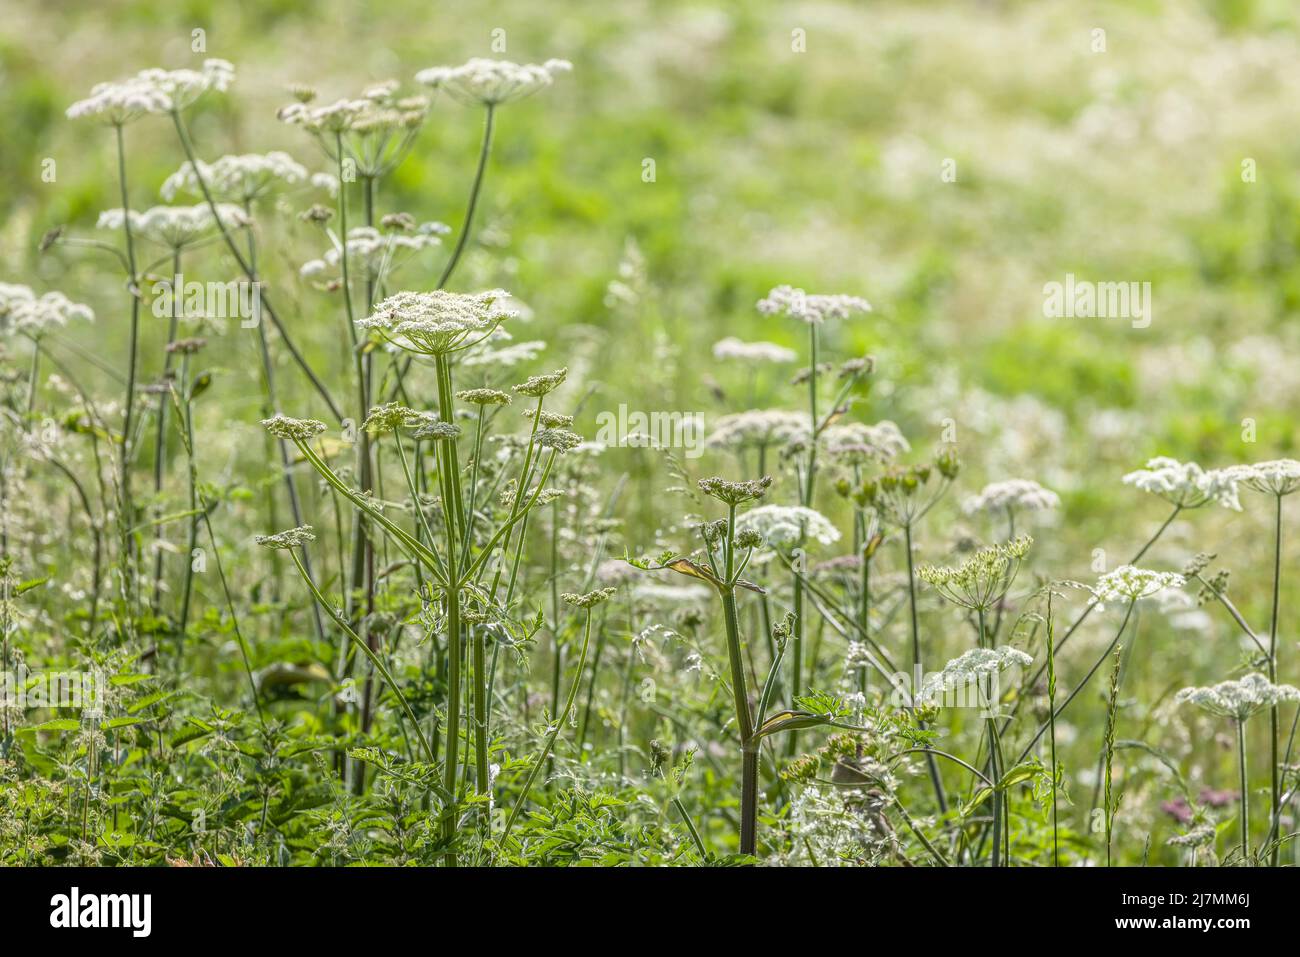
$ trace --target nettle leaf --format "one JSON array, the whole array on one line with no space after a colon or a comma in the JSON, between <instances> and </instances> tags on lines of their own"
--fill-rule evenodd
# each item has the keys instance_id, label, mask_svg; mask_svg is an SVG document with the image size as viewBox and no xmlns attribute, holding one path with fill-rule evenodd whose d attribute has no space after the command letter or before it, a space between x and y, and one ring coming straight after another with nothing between
<instances>
[{"instance_id":1,"label":"nettle leaf","mask_svg":"<svg viewBox=\"0 0 1300 957\"><path fill-rule=\"evenodd\" d=\"M49 581L48 577L41 577L43 578L31 579L23 582L17 585L15 589L15 594L20 595L28 591L43 585Z\"/></svg>"},{"instance_id":2,"label":"nettle leaf","mask_svg":"<svg viewBox=\"0 0 1300 957\"><path fill-rule=\"evenodd\" d=\"M26 732L65 732L78 731L82 727L81 720L72 718L50 720L37 725L28 727L20 730Z\"/></svg>"}]
</instances>

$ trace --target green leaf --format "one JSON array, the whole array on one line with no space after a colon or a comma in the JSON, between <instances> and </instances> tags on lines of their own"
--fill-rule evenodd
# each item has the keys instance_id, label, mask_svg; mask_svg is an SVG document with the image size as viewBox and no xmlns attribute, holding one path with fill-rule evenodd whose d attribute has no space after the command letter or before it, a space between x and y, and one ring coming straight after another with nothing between
<instances>
[{"instance_id":1,"label":"green leaf","mask_svg":"<svg viewBox=\"0 0 1300 957\"><path fill-rule=\"evenodd\" d=\"M39 731L58 732L76 731L80 729L82 725L79 719L68 718L50 720L38 725L23 729L24 731L35 732Z\"/></svg>"},{"instance_id":2,"label":"green leaf","mask_svg":"<svg viewBox=\"0 0 1300 957\"><path fill-rule=\"evenodd\" d=\"M753 738L759 738L782 731L793 730L798 730L826 725L828 718L809 712L787 710L779 712L766 720L755 732Z\"/></svg>"}]
</instances>

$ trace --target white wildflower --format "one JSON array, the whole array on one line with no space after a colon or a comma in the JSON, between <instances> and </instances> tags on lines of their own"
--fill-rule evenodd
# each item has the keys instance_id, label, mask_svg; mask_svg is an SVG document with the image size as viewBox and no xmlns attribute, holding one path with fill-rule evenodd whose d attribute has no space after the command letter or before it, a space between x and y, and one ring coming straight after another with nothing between
<instances>
[{"instance_id":1,"label":"white wildflower","mask_svg":"<svg viewBox=\"0 0 1300 957\"><path fill-rule=\"evenodd\" d=\"M975 648L947 662L942 671L928 675L924 680L918 697L920 702L929 702L941 697L947 691L979 685L982 680L997 675L1014 666L1026 667L1032 664L1033 658L1023 651L1007 646L1001 646L993 649Z\"/></svg>"},{"instance_id":2,"label":"white wildflower","mask_svg":"<svg viewBox=\"0 0 1300 957\"><path fill-rule=\"evenodd\" d=\"M1109 601L1135 601L1155 596L1167 589L1182 588L1186 580L1181 574L1143 569L1128 565L1123 565L1099 577L1097 583L1092 589L1093 595L1089 603L1103 603Z\"/></svg>"},{"instance_id":3,"label":"white wildflower","mask_svg":"<svg viewBox=\"0 0 1300 957\"><path fill-rule=\"evenodd\" d=\"M197 176L194 164L186 162L163 182L160 193L169 202L182 192L202 197L201 177L214 199L241 204L254 202L276 188L309 185L324 187L332 196L337 191L337 179L326 174L310 174L304 166L283 151L272 151L265 154L225 155L210 164L197 160Z\"/></svg>"},{"instance_id":4,"label":"white wildflower","mask_svg":"<svg viewBox=\"0 0 1300 957\"><path fill-rule=\"evenodd\" d=\"M1247 465L1232 466L1222 470L1232 479L1258 492L1280 496L1288 495L1300 488L1300 462L1292 459L1282 459Z\"/></svg>"},{"instance_id":5,"label":"white wildflower","mask_svg":"<svg viewBox=\"0 0 1300 957\"><path fill-rule=\"evenodd\" d=\"M783 315L813 324L821 324L827 319L846 319L857 313L868 313L873 309L867 301L858 297L840 294L830 295L813 295L788 285L782 285L771 290L768 296L757 303L758 312L767 315Z\"/></svg>"},{"instance_id":6,"label":"white wildflower","mask_svg":"<svg viewBox=\"0 0 1300 957\"><path fill-rule=\"evenodd\" d=\"M736 532L749 531L757 532L769 546L786 547L798 544L806 539L812 539L825 545L832 544L840 539L840 532L826 517L816 510L800 506L763 505L741 514L736 521Z\"/></svg>"},{"instance_id":7,"label":"white wildflower","mask_svg":"<svg viewBox=\"0 0 1300 957\"><path fill-rule=\"evenodd\" d=\"M1287 685L1275 685L1260 673L1252 673L1240 679L1225 681L1209 687L1188 687L1178 692L1175 700L1179 703L1191 703L1211 713L1244 721L1259 711L1287 702L1300 701L1300 689Z\"/></svg>"},{"instance_id":8,"label":"white wildflower","mask_svg":"<svg viewBox=\"0 0 1300 957\"><path fill-rule=\"evenodd\" d=\"M723 416L716 420L714 430L705 440L705 446L737 449L786 443L809 434L810 426L807 414L783 410L751 410Z\"/></svg>"},{"instance_id":9,"label":"white wildflower","mask_svg":"<svg viewBox=\"0 0 1300 957\"><path fill-rule=\"evenodd\" d=\"M124 214L133 233L159 245L174 250L178 250L207 238L218 231L219 224L210 207L204 203L192 206L155 206L142 212L131 210L125 214L121 209L104 210L99 217L96 228L116 231L122 229ZM217 205L220 221L228 230L251 226L251 220L241 207L228 203Z\"/></svg>"},{"instance_id":10,"label":"white wildflower","mask_svg":"<svg viewBox=\"0 0 1300 957\"><path fill-rule=\"evenodd\" d=\"M90 97L76 102L67 109L66 114L69 119L92 117L113 125L120 126L145 114L160 114L185 109L210 89L220 92L227 90L234 77L234 67L226 60L210 59L205 61L201 70L184 69L169 71L155 68L142 71L125 80L98 84L92 89Z\"/></svg>"},{"instance_id":11,"label":"white wildflower","mask_svg":"<svg viewBox=\"0 0 1300 957\"><path fill-rule=\"evenodd\" d=\"M1008 510L1038 511L1057 508L1060 503L1058 495L1031 480L1013 479L987 484L979 494L966 499L962 507L966 514L981 512L1002 512Z\"/></svg>"},{"instance_id":12,"label":"white wildflower","mask_svg":"<svg viewBox=\"0 0 1300 957\"><path fill-rule=\"evenodd\" d=\"M54 291L38 296L27 286L18 284L0 283L0 333L18 333L35 339L51 328L66 326L71 319L94 321L94 314L89 306L74 302L61 292Z\"/></svg>"},{"instance_id":13,"label":"white wildflower","mask_svg":"<svg viewBox=\"0 0 1300 957\"><path fill-rule=\"evenodd\" d=\"M1177 506L1184 508L1195 508L1214 502L1226 507L1239 510L1236 481L1228 470L1204 470L1194 462L1182 463L1169 457L1157 457L1148 461L1145 468L1124 475L1123 482L1146 492L1156 495Z\"/></svg>"},{"instance_id":14,"label":"white wildflower","mask_svg":"<svg viewBox=\"0 0 1300 957\"><path fill-rule=\"evenodd\" d=\"M565 60L551 59L540 65L528 64L522 65L507 61L478 58L472 58L463 65L455 67L442 66L425 69L416 74L416 82L445 92L460 102L493 106L527 97L552 84L556 75L572 70L572 64Z\"/></svg>"},{"instance_id":15,"label":"white wildflower","mask_svg":"<svg viewBox=\"0 0 1300 957\"><path fill-rule=\"evenodd\" d=\"M862 423L848 423L831 425L821 433L820 441L831 456L843 459L869 459L886 463L910 449L910 445L894 422L883 420L873 425Z\"/></svg>"},{"instance_id":16,"label":"white wildflower","mask_svg":"<svg viewBox=\"0 0 1300 957\"><path fill-rule=\"evenodd\" d=\"M431 355L444 354L476 344L492 332L504 320L515 314L500 307L500 301L509 297L502 289L474 294L453 293L439 290L430 293L401 292L387 298L376 306L372 315L356 322L359 327L377 331L390 341L410 351Z\"/></svg>"},{"instance_id":17,"label":"white wildflower","mask_svg":"<svg viewBox=\"0 0 1300 957\"><path fill-rule=\"evenodd\" d=\"M796 360L799 355L794 351L770 342L746 342L734 337L726 337L713 345L712 350L713 357L718 360L735 359L750 362L790 363Z\"/></svg>"}]
</instances>

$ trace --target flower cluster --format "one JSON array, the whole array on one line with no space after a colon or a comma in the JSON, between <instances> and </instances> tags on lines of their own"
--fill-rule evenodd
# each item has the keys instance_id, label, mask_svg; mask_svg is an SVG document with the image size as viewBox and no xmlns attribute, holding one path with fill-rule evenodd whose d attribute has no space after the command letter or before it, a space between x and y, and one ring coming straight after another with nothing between
<instances>
[{"instance_id":1,"label":"flower cluster","mask_svg":"<svg viewBox=\"0 0 1300 957\"><path fill-rule=\"evenodd\" d=\"M736 533L754 532L770 546L784 548L799 544L808 538L829 546L840 539L840 533L833 523L818 511L802 506L784 506L772 504L760 506L741 515L736 522Z\"/></svg>"},{"instance_id":2,"label":"flower cluster","mask_svg":"<svg viewBox=\"0 0 1300 957\"><path fill-rule=\"evenodd\" d=\"M819 438L829 455L843 462L863 464L869 461L887 462L910 450L910 444L893 421L884 420L875 424L849 423L832 425L823 430Z\"/></svg>"},{"instance_id":3,"label":"flower cluster","mask_svg":"<svg viewBox=\"0 0 1300 957\"><path fill-rule=\"evenodd\" d=\"M749 362L789 363L798 359L797 352L770 342L746 342L734 337L726 337L713 345L712 350L713 357L718 360L733 359Z\"/></svg>"},{"instance_id":4,"label":"flower cluster","mask_svg":"<svg viewBox=\"0 0 1300 957\"><path fill-rule=\"evenodd\" d=\"M318 420L294 418L278 413L270 418L262 420L262 425L270 434L279 438L302 441L312 438L326 430L326 424Z\"/></svg>"},{"instance_id":5,"label":"flower cluster","mask_svg":"<svg viewBox=\"0 0 1300 957\"><path fill-rule=\"evenodd\" d=\"M698 485L701 491L729 506L738 506L761 498L772 484L772 477L765 476L759 479L743 481L730 481L717 477L710 477L699 480Z\"/></svg>"},{"instance_id":6,"label":"flower cluster","mask_svg":"<svg viewBox=\"0 0 1300 957\"><path fill-rule=\"evenodd\" d=\"M159 193L169 202L182 192L197 196L202 195L202 184L206 185L215 200L243 204L252 203L277 188L310 185L323 189L333 195L337 192L338 183L335 177L322 173L310 174L304 166L283 151L272 151L265 154L235 154L223 156L211 164L199 160L194 163L186 162L164 181Z\"/></svg>"},{"instance_id":7,"label":"flower cluster","mask_svg":"<svg viewBox=\"0 0 1300 957\"><path fill-rule=\"evenodd\" d=\"M428 293L398 292L377 304L371 316L355 321L359 327L376 331L392 342L410 351L434 356L447 354L480 341L503 321L516 313L500 308L500 301L508 295L500 289L471 295L438 290Z\"/></svg>"},{"instance_id":8,"label":"flower cluster","mask_svg":"<svg viewBox=\"0 0 1300 957\"><path fill-rule=\"evenodd\" d=\"M717 419L713 430L704 442L706 446L727 448L735 450L786 444L809 434L811 430L809 417L804 413L773 409L769 410L753 410L721 416Z\"/></svg>"},{"instance_id":9,"label":"flower cluster","mask_svg":"<svg viewBox=\"0 0 1300 957\"><path fill-rule=\"evenodd\" d=\"M255 542L259 545L274 549L290 549L308 544L316 539L312 526L305 525L278 533L264 536L260 535L254 537Z\"/></svg>"},{"instance_id":10,"label":"flower cluster","mask_svg":"<svg viewBox=\"0 0 1300 957\"><path fill-rule=\"evenodd\" d=\"M53 291L38 296L27 286L19 284L0 283L0 333L18 333L35 339L51 328L66 326L70 319L94 320L94 314L89 306L74 302L61 292Z\"/></svg>"},{"instance_id":11,"label":"flower cluster","mask_svg":"<svg viewBox=\"0 0 1300 957\"><path fill-rule=\"evenodd\" d=\"M1128 565L1123 565L1099 577L1096 584L1091 590L1093 594L1090 603L1103 603L1109 601L1123 601L1130 602L1155 596L1166 589L1183 587L1186 578L1176 573L1155 571Z\"/></svg>"},{"instance_id":12,"label":"flower cluster","mask_svg":"<svg viewBox=\"0 0 1300 957\"><path fill-rule=\"evenodd\" d=\"M830 295L814 295L788 285L783 285L772 289L767 297L757 303L758 311L765 315L783 315L812 324L821 324L827 319L846 319L855 314L870 312L873 307L865 300L854 296L838 294Z\"/></svg>"},{"instance_id":13,"label":"flower cluster","mask_svg":"<svg viewBox=\"0 0 1300 957\"><path fill-rule=\"evenodd\" d=\"M1260 711L1287 702L1300 701L1300 690L1290 685L1274 685L1263 674L1253 673L1240 679L1225 681L1209 687L1188 687L1178 692L1175 700L1179 703L1189 703L1215 714L1243 721Z\"/></svg>"},{"instance_id":14,"label":"flower cluster","mask_svg":"<svg viewBox=\"0 0 1300 957\"><path fill-rule=\"evenodd\" d=\"M383 232L373 227L356 227L348 231L346 246L349 266L374 279L386 274L419 252L441 245L441 237L451 230L441 222L426 222L408 232ZM308 261L301 266L300 274L305 277L338 280L342 253L337 245L325 252L321 258Z\"/></svg>"},{"instance_id":15,"label":"flower cluster","mask_svg":"<svg viewBox=\"0 0 1300 957\"><path fill-rule=\"evenodd\" d=\"M416 81L432 88L444 91L461 103L493 106L527 97L551 85L558 74L570 71L573 65L566 60L550 59L540 65L528 64L522 65L507 61L478 58L472 58L463 65L455 67L439 66L426 69L416 74Z\"/></svg>"},{"instance_id":16,"label":"flower cluster","mask_svg":"<svg viewBox=\"0 0 1300 957\"><path fill-rule=\"evenodd\" d=\"M1010 510L1038 511L1057 508L1060 504L1059 497L1053 492L1044 488L1034 481L1021 478L986 484L979 494L966 499L962 507L966 514L980 512L1001 513Z\"/></svg>"},{"instance_id":17,"label":"flower cluster","mask_svg":"<svg viewBox=\"0 0 1300 957\"><path fill-rule=\"evenodd\" d=\"M1014 580L1024 557L1032 544L1032 539L1027 536L1020 536L1008 542L979 549L957 567L923 566L917 569L916 576L934 587L955 604L974 610L985 610L991 607L1007 592Z\"/></svg>"},{"instance_id":18,"label":"flower cluster","mask_svg":"<svg viewBox=\"0 0 1300 957\"><path fill-rule=\"evenodd\" d=\"M1145 468L1129 473L1123 477L1123 482L1146 492L1156 495L1181 508L1195 508L1214 502L1232 509L1239 509L1236 479L1225 470L1204 470L1194 462L1182 463L1169 457L1157 457L1148 461Z\"/></svg>"},{"instance_id":19,"label":"flower cluster","mask_svg":"<svg viewBox=\"0 0 1300 957\"><path fill-rule=\"evenodd\" d=\"M960 656L947 662L942 671L927 676L923 682L918 698L921 703L932 702L942 696L943 692L966 687L978 687L983 680L1001 673L1013 666L1028 667L1034 659L1025 652L1006 646L989 649L979 648L969 650Z\"/></svg>"},{"instance_id":20,"label":"flower cluster","mask_svg":"<svg viewBox=\"0 0 1300 957\"><path fill-rule=\"evenodd\" d=\"M1300 462L1292 459L1282 459L1247 465L1232 466L1223 470L1231 479L1256 491L1277 496L1289 495L1300 488Z\"/></svg>"},{"instance_id":21,"label":"flower cluster","mask_svg":"<svg viewBox=\"0 0 1300 957\"><path fill-rule=\"evenodd\" d=\"M233 80L235 68L226 60L210 59L205 61L201 70L184 69L169 71L155 68L142 71L125 80L101 83L92 88L90 97L73 103L66 111L67 118L94 118L114 126L120 126L144 115L168 113L186 108L209 90L224 92Z\"/></svg>"},{"instance_id":22,"label":"flower cluster","mask_svg":"<svg viewBox=\"0 0 1300 957\"><path fill-rule=\"evenodd\" d=\"M124 218L133 233L170 250L179 250L214 235L223 225L227 229L245 228L251 225L251 220L241 207L228 203L218 204L216 217L207 203L190 206L156 206L141 212L133 210L125 212L118 208L102 211L97 222L97 228L108 230L121 230Z\"/></svg>"}]
</instances>

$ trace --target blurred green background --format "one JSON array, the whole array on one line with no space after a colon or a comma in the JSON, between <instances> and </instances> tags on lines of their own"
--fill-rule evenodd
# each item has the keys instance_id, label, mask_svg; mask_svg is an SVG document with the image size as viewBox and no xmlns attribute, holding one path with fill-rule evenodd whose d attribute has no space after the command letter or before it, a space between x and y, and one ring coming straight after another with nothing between
<instances>
[{"instance_id":1,"label":"blurred green background","mask_svg":"<svg viewBox=\"0 0 1300 957\"><path fill-rule=\"evenodd\" d=\"M382 80L474 56L573 60L575 70L535 98L502 108L474 243L454 287L506 286L534 312L524 338L542 338L593 392L578 423L589 430L596 411L618 407L702 411L708 419L751 403L749 371L714 363L710 346L727 334L803 348L803 329L757 315L753 303L776 283L868 297L874 314L827 330L831 357L875 353L878 375L853 415L896 420L923 456L951 422L966 464L962 496L989 480L1030 477L1061 493L1065 507L1036 533L1035 571L1090 581L1094 548L1120 562L1166 514L1164 504L1120 485L1120 477L1156 453L1218 465L1298 454L1295 412L1300 394L1300 178L1300 16L1293 2L751 2L386 3L4 2L0 40L0 279L62 290L95 306L99 321L75 332L89 350L112 361L126 350L120 284L86 256L35 252L41 234L56 224L89 235L99 210L116 205L111 138L101 127L65 121L62 111L95 83L151 66L195 66L207 55L233 60L238 78L228 95L207 97L190 119L201 156L282 148L317 170L325 164L314 142L274 118L291 82L313 84L328 101ZM481 114L441 97L407 162L382 186L380 208L459 225L480 135ZM1176 525L1148 561L1175 569L1194 551L1216 551L1231 564L1242 610L1264 622L1272 558L1267 509L1248 499L1246 517L1203 511ZM1221 679L1239 658L1232 626L1218 613L1191 631L1165 630L1139 680L1153 687ZM1121 319L1045 319L1042 287L1069 274L1088 280L1151 282L1155 319L1142 330ZM127 128L134 204L147 206L182 158L167 122L149 118ZM260 410L251 371L218 376L210 404L237 460ZM298 284L289 326L314 352L342 365L337 302ZM646 549L682 507L658 493L672 476L651 470L625 509L627 546ZM268 247L268 271L290 286L317 238ZM758 405L798 404L779 371L759 380ZM1001 534L951 507L952 537ZM641 452L610 450L612 471L643 469ZM404 286L429 288L434 267L403 272ZM287 371L304 414L319 414L308 391ZM231 348L216 355L233 368L251 355ZM205 30L206 53L191 52L193 30ZM280 235L307 233L287 214ZM56 161L54 182L41 178L45 159Z\"/></svg>"}]
</instances>

